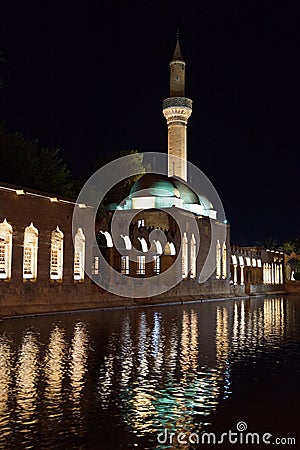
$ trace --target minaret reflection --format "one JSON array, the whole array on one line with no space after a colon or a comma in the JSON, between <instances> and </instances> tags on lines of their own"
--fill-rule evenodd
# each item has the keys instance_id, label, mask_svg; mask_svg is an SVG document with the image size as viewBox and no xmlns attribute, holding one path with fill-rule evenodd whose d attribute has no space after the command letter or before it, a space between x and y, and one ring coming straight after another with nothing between
<instances>
[{"instance_id":1,"label":"minaret reflection","mask_svg":"<svg viewBox=\"0 0 300 450\"><path fill-rule=\"evenodd\" d=\"M8 448L8 445L6 444L8 436L13 432L10 425L10 414L8 405L12 371L12 352L11 348L12 344L7 337L1 335L0 340L0 405L0 444L1 448Z\"/></svg>"},{"instance_id":2,"label":"minaret reflection","mask_svg":"<svg viewBox=\"0 0 300 450\"><path fill-rule=\"evenodd\" d=\"M133 345L131 335L131 327L130 318L127 314L123 319L122 323L121 332L121 350L120 348L121 356L121 377L120 382L123 389L128 386L130 381L133 367Z\"/></svg>"},{"instance_id":3,"label":"minaret reflection","mask_svg":"<svg viewBox=\"0 0 300 450\"><path fill-rule=\"evenodd\" d=\"M153 359L153 370L159 378L162 374L162 367L164 359L163 351L164 349L164 336L162 332L162 318L160 313L155 312L153 317L154 321L154 325L151 334L151 355Z\"/></svg>"},{"instance_id":4,"label":"minaret reflection","mask_svg":"<svg viewBox=\"0 0 300 450\"><path fill-rule=\"evenodd\" d=\"M167 374L167 378L173 379L175 375L176 368L177 364L178 344L178 329L176 323L173 322L171 328L170 334L168 339L165 339L165 347L164 368Z\"/></svg>"},{"instance_id":5,"label":"minaret reflection","mask_svg":"<svg viewBox=\"0 0 300 450\"><path fill-rule=\"evenodd\" d=\"M75 325L74 329L74 333L71 345L70 354L70 360L68 373L70 378L70 390L71 388L70 398L73 404L73 413L80 415L80 402L82 390L84 386L85 382L85 375L87 371L88 352L89 346L89 341L88 334L85 323L80 322Z\"/></svg>"},{"instance_id":6,"label":"minaret reflection","mask_svg":"<svg viewBox=\"0 0 300 450\"><path fill-rule=\"evenodd\" d=\"M147 335L147 322L146 315L143 311L140 315L139 319L138 342L138 351L137 349L138 365L137 369L138 373L138 376L141 381L146 377L149 371L147 353L148 355L149 342L149 338Z\"/></svg>"},{"instance_id":7,"label":"minaret reflection","mask_svg":"<svg viewBox=\"0 0 300 450\"><path fill-rule=\"evenodd\" d=\"M45 392L45 398L46 408L49 412L49 417L51 420L59 418L63 413L63 409L61 406L62 400L62 385L65 372L66 358L66 352L65 352L67 345L65 339L65 334L64 330L56 326L51 332L49 340L48 348L46 352L44 363L44 377L46 385Z\"/></svg>"},{"instance_id":8,"label":"minaret reflection","mask_svg":"<svg viewBox=\"0 0 300 450\"><path fill-rule=\"evenodd\" d=\"M26 436L30 439L30 432L34 427L37 420L35 416L37 405L37 385L39 374L39 363L38 365L39 347L37 337L32 331L26 331L23 337L21 347L18 356L16 367L15 398L16 398L17 428L24 433L26 432Z\"/></svg>"},{"instance_id":9,"label":"minaret reflection","mask_svg":"<svg viewBox=\"0 0 300 450\"><path fill-rule=\"evenodd\" d=\"M132 396L129 401L130 410L128 412L128 421L136 431L138 435L142 435L153 430L154 421L153 421L156 414L154 404L156 397L155 391L156 377L151 375L149 365L149 357L151 353L150 348L150 330L147 324L147 318L145 312L141 312L139 316L137 339L137 375L132 392Z\"/></svg>"}]
</instances>

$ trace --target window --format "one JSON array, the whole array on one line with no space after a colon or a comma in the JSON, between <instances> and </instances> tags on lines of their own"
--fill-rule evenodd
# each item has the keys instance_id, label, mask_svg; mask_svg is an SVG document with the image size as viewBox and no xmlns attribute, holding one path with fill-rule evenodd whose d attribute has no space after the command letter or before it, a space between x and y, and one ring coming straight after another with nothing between
<instances>
[{"instance_id":1,"label":"window","mask_svg":"<svg viewBox=\"0 0 300 450\"><path fill-rule=\"evenodd\" d=\"M222 278L225 279L226 279L227 275L227 251L226 244L224 241L222 249Z\"/></svg>"},{"instance_id":2,"label":"window","mask_svg":"<svg viewBox=\"0 0 300 450\"><path fill-rule=\"evenodd\" d=\"M125 275L129 275L130 271L130 267L129 256L125 255L122 255L121 258L121 273Z\"/></svg>"},{"instance_id":3,"label":"window","mask_svg":"<svg viewBox=\"0 0 300 450\"><path fill-rule=\"evenodd\" d=\"M51 235L51 243L50 266L50 279L55 280L62 280L63 274L63 239L64 235L57 225L57 229L53 231Z\"/></svg>"},{"instance_id":4,"label":"window","mask_svg":"<svg viewBox=\"0 0 300 450\"><path fill-rule=\"evenodd\" d=\"M156 276L157 275L160 273L160 256L158 255L154 255L153 258L153 272Z\"/></svg>"},{"instance_id":5,"label":"window","mask_svg":"<svg viewBox=\"0 0 300 450\"><path fill-rule=\"evenodd\" d=\"M192 235L190 245L190 278L195 278L196 276L196 241L193 233Z\"/></svg>"},{"instance_id":6,"label":"window","mask_svg":"<svg viewBox=\"0 0 300 450\"><path fill-rule=\"evenodd\" d=\"M12 227L5 219L0 225L0 279L11 279L12 254Z\"/></svg>"},{"instance_id":7,"label":"window","mask_svg":"<svg viewBox=\"0 0 300 450\"><path fill-rule=\"evenodd\" d=\"M140 275L145 275L145 257L144 255L140 255L138 256L137 257L137 274Z\"/></svg>"},{"instance_id":8,"label":"window","mask_svg":"<svg viewBox=\"0 0 300 450\"><path fill-rule=\"evenodd\" d=\"M74 241L74 280L81 281L85 280L84 279L85 259L85 236L81 228L78 228L78 230L75 236Z\"/></svg>"},{"instance_id":9,"label":"window","mask_svg":"<svg viewBox=\"0 0 300 450\"><path fill-rule=\"evenodd\" d=\"M219 240L217 240L216 249L216 278L219 279L220 279L221 275L221 248Z\"/></svg>"},{"instance_id":10,"label":"window","mask_svg":"<svg viewBox=\"0 0 300 450\"><path fill-rule=\"evenodd\" d=\"M138 228L146 226L145 225L145 220L143 219L139 219L137 222L137 224Z\"/></svg>"},{"instance_id":11,"label":"window","mask_svg":"<svg viewBox=\"0 0 300 450\"><path fill-rule=\"evenodd\" d=\"M36 280L37 276L37 269L38 247L38 230L33 226L33 222L25 229L24 236L23 262L23 279L27 279Z\"/></svg>"},{"instance_id":12,"label":"window","mask_svg":"<svg viewBox=\"0 0 300 450\"><path fill-rule=\"evenodd\" d=\"M99 273L99 257L97 256L93 256L92 265L92 274L94 275L98 275Z\"/></svg>"},{"instance_id":13,"label":"window","mask_svg":"<svg viewBox=\"0 0 300 450\"><path fill-rule=\"evenodd\" d=\"M182 278L187 278L188 274L188 241L187 236L185 231L182 238Z\"/></svg>"}]
</instances>

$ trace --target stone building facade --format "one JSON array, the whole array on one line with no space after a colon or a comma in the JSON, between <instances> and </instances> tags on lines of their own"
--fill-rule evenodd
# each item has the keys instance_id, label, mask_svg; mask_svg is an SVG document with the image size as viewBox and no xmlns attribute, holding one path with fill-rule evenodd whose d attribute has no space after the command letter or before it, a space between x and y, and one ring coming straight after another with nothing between
<instances>
[{"instance_id":1,"label":"stone building facade","mask_svg":"<svg viewBox=\"0 0 300 450\"><path fill-rule=\"evenodd\" d=\"M0 187L0 295L1 315L52 311L68 309L68 304L76 304L79 310L83 301L91 295L91 282L84 274L84 266L91 261L91 251L86 230L92 211L87 205L81 205L81 222L78 226L78 231L75 248L72 235L72 217L75 203L66 199L60 199L52 195L2 183Z\"/></svg>"},{"instance_id":2,"label":"stone building facade","mask_svg":"<svg viewBox=\"0 0 300 450\"><path fill-rule=\"evenodd\" d=\"M235 245L232 245L231 250L231 259L230 263L231 269L231 284L234 286L244 286L245 293L250 294L260 292L269 292L281 290L284 283L285 274L284 273L284 256L283 252L261 248L262 247L243 247Z\"/></svg>"}]
</instances>

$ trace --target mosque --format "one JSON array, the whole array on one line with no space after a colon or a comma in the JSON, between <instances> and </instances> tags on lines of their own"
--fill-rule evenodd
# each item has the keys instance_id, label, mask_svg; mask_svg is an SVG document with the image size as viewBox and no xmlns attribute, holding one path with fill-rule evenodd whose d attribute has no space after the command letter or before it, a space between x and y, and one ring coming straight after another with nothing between
<instances>
[{"instance_id":1,"label":"mosque","mask_svg":"<svg viewBox=\"0 0 300 450\"><path fill-rule=\"evenodd\" d=\"M168 141L167 175L159 173L146 173L134 183L128 197L117 205L112 205L96 224L97 250L93 244L87 227L95 215L89 204L75 202L52 195L2 183L0 189L0 316L87 309L103 307L136 305L250 295L267 292L283 291L284 277L284 256L281 252L270 251L257 247L230 246L230 225L220 215L220 210L212 199L190 187L189 166L187 159L187 124L192 112L192 100L185 97L185 73L186 65L182 57L178 38L170 65L170 95L163 102L163 114L167 121ZM114 285L125 283L129 279L143 280L157 277L167 272L172 274L175 281L170 289L165 288L164 294L126 297L115 293ZM127 234L120 229L117 242L112 238L111 227L112 218L117 211L124 223L131 222ZM121 278L109 277L103 289L101 255ZM76 226L72 228L72 218L75 207L78 212ZM206 278L202 274L206 266Z\"/></svg>"}]
</instances>

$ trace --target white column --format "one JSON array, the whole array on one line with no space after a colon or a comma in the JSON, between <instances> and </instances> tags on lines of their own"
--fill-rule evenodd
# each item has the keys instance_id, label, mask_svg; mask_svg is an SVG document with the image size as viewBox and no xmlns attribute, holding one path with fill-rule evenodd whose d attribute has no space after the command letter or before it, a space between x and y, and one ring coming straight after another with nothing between
<instances>
[{"instance_id":1,"label":"white column","mask_svg":"<svg viewBox=\"0 0 300 450\"><path fill-rule=\"evenodd\" d=\"M243 285L244 285L244 266L240 266L241 272L241 277L240 284Z\"/></svg>"},{"instance_id":2,"label":"white column","mask_svg":"<svg viewBox=\"0 0 300 450\"><path fill-rule=\"evenodd\" d=\"M279 267L279 280L280 284L283 284L283 267L282 262Z\"/></svg>"},{"instance_id":3,"label":"white column","mask_svg":"<svg viewBox=\"0 0 300 450\"><path fill-rule=\"evenodd\" d=\"M237 265L232 266L234 267L234 279L233 282L234 280L234 285L237 285Z\"/></svg>"}]
</instances>

